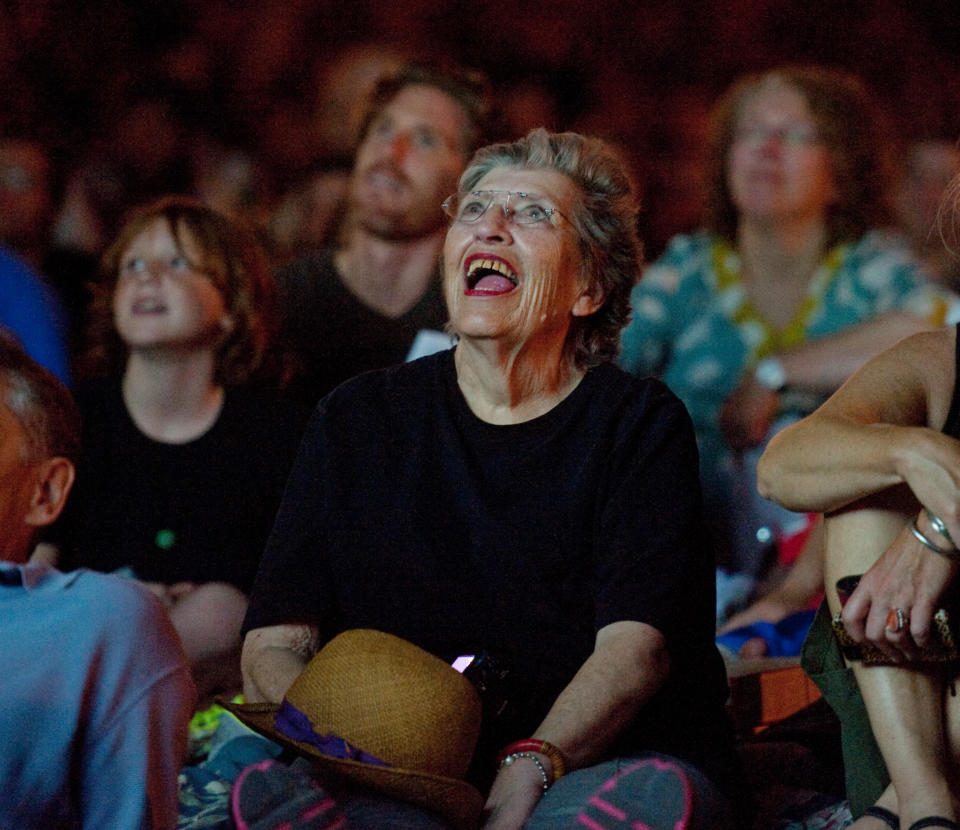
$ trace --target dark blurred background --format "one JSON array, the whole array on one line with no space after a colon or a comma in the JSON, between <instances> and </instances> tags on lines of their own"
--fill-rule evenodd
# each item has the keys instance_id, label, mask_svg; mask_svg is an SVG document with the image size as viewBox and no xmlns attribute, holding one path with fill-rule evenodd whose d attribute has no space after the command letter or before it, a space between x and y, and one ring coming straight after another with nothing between
<instances>
[{"instance_id":1,"label":"dark blurred background","mask_svg":"<svg viewBox=\"0 0 960 830\"><path fill-rule=\"evenodd\" d=\"M117 0L4 0L0 6L0 132L38 140L49 154L58 202L71 175L82 168L96 170L98 157L136 169L139 183L130 197L152 196L155 189L202 190L204 175L233 179L244 207L272 216L286 193L313 174L336 167L351 153L356 102L379 67L409 55L451 58L489 73L513 133L542 123L554 129L579 129L616 140L631 157L647 208L644 230L649 254L656 254L667 236L695 225L699 217L699 159L709 106L737 75L786 62L816 63L852 69L866 81L889 118L891 149L922 137L960 137L960 15L955 0L642 0L519 2L515 0L340 0L170 0L166 2L121 2Z\"/></svg>"}]
</instances>

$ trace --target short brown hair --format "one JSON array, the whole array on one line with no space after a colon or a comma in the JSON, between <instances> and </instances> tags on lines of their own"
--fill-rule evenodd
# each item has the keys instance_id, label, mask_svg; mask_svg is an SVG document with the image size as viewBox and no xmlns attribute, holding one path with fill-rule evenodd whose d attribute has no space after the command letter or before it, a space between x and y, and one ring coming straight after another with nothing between
<instances>
[{"instance_id":1,"label":"short brown hair","mask_svg":"<svg viewBox=\"0 0 960 830\"><path fill-rule=\"evenodd\" d=\"M157 220L165 221L178 244L184 231L189 232L202 252L203 262L192 264L207 273L222 294L227 311L234 324L218 347L216 354L215 380L225 386L248 382L263 362L274 330L273 279L266 253L253 231L194 199L177 196L169 196L137 209L102 256L98 285L91 308L90 349L81 363L83 375L119 371L128 352L113 324L112 302L119 273L120 260L134 238Z\"/></svg>"},{"instance_id":2,"label":"short brown hair","mask_svg":"<svg viewBox=\"0 0 960 830\"><path fill-rule=\"evenodd\" d=\"M856 239L871 228L887 223L891 216L888 191L891 169L884 140L889 129L863 83L853 75L820 67L788 66L741 78L729 89L714 109L708 157L708 183L706 227L731 241L735 240L739 216L731 198L727 181L727 164L742 104L762 86L780 83L797 90L805 100L830 157L837 198L828 210L827 225L830 244Z\"/></svg>"},{"instance_id":3,"label":"short brown hair","mask_svg":"<svg viewBox=\"0 0 960 830\"><path fill-rule=\"evenodd\" d=\"M465 160L479 147L490 139L493 119L490 88L486 77L478 71L465 69L451 64L405 63L396 72L380 79L374 89L361 128L361 141L367 134L371 124L377 116L404 87L419 85L434 87L447 95L458 103L465 113L467 126L462 145L462 154Z\"/></svg>"}]
</instances>

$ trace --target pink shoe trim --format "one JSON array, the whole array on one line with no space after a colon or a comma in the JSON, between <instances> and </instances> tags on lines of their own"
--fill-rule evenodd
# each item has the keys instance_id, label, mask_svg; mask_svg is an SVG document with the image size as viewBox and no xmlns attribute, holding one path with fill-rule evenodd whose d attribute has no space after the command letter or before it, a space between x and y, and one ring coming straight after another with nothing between
<instances>
[{"instance_id":1,"label":"pink shoe trim","mask_svg":"<svg viewBox=\"0 0 960 830\"><path fill-rule=\"evenodd\" d=\"M625 812L599 797L595 795L589 799L589 803L596 807L603 812L621 822L626 821L627 817Z\"/></svg>"},{"instance_id":2,"label":"pink shoe trim","mask_svg":"<svg viewBox=\"0 0 960 830\"><path fill-rule=\"evenodd\" d=\"M250 773L255 770L264 771L277 763L274 759L266 759L265 760L251 764L242 770L240 774L235 781L232 788L230 800L231 806L231 811L236 826L236 830L249 830L249 825L245 822L240 814L239 803L239 792L243 782ZM275 829L278 830L284 830L283 826Z\"/></svg>"},{"instance_id":3,"label":"pink shoe trim","mask_svg":"<svg viewBox=\"0 0 960 830\"><path fill-rule=\"evenodd\" d=\"M687 830L693 807L693 794L689 779L682 769L672 762L664 761L658 758L653 758L638 762L629 769L634 769L644 764L651 764L659 771L669 770L675 772L681 783L683 790L683 816L674 824L674 830ZM634 830L650 830L643 822L636 822L633 826Z\"/></svg>"},{"instance_id":4,"label":"pink shoe trim","mask_svg":"<svg viewBox=\"0 0 960 830\"><path fill-rule=\"evenodd\" d=\"M336 801L329 797L320 802L320 803L308 808L302 812L299 818L303 821L309 821L334 806Z\"/></svg>"},{"instance_id":5,"label":"pink shoe trim","mask_svg":"<svg viewBox=\"0 0 960 830\"><path fill-rule=\"evenodd\" d=\"M578 815L578 822L591 830L608 830L589 817L582 813Z\"/></svg>"},{"instance_id":6,"label":"pink shoe trim","mask_svg":"<svg viewBox=\"0 0 960 830\"><path fill-rule=\"evenodd\" d=\"M688 830L693 803L693 793L689 780L683 770L674 763L656 758L649 758L637 762L620 770L599 788L598 793L610 792L615 789L621 778L644 766L652 765L657 771L673 771L683 787L683 815L674 825L673 830ZM588 803L620 822L627 821L627 814L597 795L590 798ZM607 830L583 812L577 816L580 824L592 830ZM651 830L650 826L641 821L636 821L629 825L634 830Z\"/></svg>"}]
</instances>

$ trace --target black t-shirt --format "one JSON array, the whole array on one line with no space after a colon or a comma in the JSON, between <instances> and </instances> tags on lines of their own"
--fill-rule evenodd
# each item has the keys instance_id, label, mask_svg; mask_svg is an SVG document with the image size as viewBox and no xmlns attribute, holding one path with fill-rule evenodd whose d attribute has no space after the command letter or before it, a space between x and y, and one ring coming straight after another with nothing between
<instances>
[{"instance_id":1,"label":"black t-shirt","mask_svg":"<svg viewBox=\"0 0 960 830\"><path fill-rule=\"evenodd\" d=\"M442 330L447 319L439 278L432 279L425 294L409 312L397 318L387 317L368 307L347 288L336 269L332 251L324 251L302 258L277 273L278 303L281 310L283 345L299 359L301 371L286 391L312 405L341 382L363 372L387 367L404 361L418 331L422 329Z\"/></svg>"},{"instance_id":2,"label":"black t-shirt","mask_svg":"<svg viewBox=\"0 0 960 830\"><path fill-rule=\"evenodd\" d=\"M510 741L529 736L592 651L598 629L619 620L642 620L664 633L671 657L671 677L611 749L620 755L643 749L664 751L696 763L722 784L731 769L729 727L722 711L727 691L722 662L714 646L714 567L703 538L696 446L688 415L679 400L656 380L635 378L608 364L592 369L570 396L547 414L519 425L496 426L473 415L457 387L453 350L351 380L322 401L309 424L255 583L244 629L298 622L316 624L325 640L346 628L369 627L394 633L447 660L487 650L508 672L509 715L484 724L480 751L489 754Z\"/></svg>"},{"instance_id":3,"label":"black t-shirt","mask_svg":"<svg viewBox=\"0 0 960 830\"><path fill-rule=\"evenodd\" d=\"M83 416L83 447L75 484L62 517L45 536L63 549L62 567L69 569L82 566L107 572L128 565L140 579L167 583L225 581L248 593L308 414L301 407L262 391L227 389L221 413L212 427L197 439L183 444L160 443L143 434L128 415L117 380L82 384L75 393Z\"/></svg>"}]
</instances>

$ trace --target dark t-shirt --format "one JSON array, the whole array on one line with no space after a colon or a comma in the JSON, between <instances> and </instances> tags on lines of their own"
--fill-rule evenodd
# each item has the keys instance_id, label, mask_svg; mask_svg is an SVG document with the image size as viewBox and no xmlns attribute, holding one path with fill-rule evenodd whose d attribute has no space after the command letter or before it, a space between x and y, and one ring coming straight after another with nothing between
<instances>
[{"instance_id":1,"label":"dark t-shirt","mask_svg":"<svg viewBox=\"0 0 960 830\"><path fill-rule=\"evenodd\" d=\"M955 347L955 382L952 395L950 408L942 431L947 435L956 438L960 438L960 322L955 327L956 338Z\"/></svg>"},{"instance_id":2,"label":"dark t-shirt","mask_svg":"<svg viewBox=\"0 0 960 830\"><path fill-rule=\"evenodd\" d=\"M179 581L225 581L249 591L308 414L299 406L266 393L237 389L227 390L222 410L215 424L201 437L184 444L159 443L143 434L128 415L117 380L84 384L75 392L83 417L83 447L75 484L62 517L45 536L63 549L62 568L84 567L107 572L128 565L140 579L170 584Z\"/></svg>"},{"instance_id":3,"label":"dark t-shirt","mask_svg":"<svg viewBox=\"0 0 960 830\"><path fill-rule=\"evenodd\" d=\"M507 715L484 724L480 753L490 753L512 740L529 736L593 649L597 630L614 621L637 619L663 632L671 655L671 677L612 749L619 754L652 748L690 760L722 782L729 769L730 735L722 710L727 692L722 662L714 646L714 568L703 538L696 449L690 421L681 403L659 381L637 379L608 364L592 369L569 397L545 415L519 425L492 426L473 415L457 387L453 350L351 380L322 401L309 425L259 571L244 629L301 621L318 625L324 640L347 628L370 627L402 636L446 660L487 650L509 672L504 695L512 702Z\"/></svg>"},{"instance_id":4,"label":"dark t-shirt","mask_svg":"<svg viewBox=\"0 0 960 830\"><path fill-rule=\"evenodd\" d=\"M410 311L397 318L387 317L369 308L350 291L339 276L333 261L333 251L327 250L305 257L280 270L277 275L278 299L281 315L284 346L294 354L302 365L300 374L292 382L286 391L312 405L344 380L366 371L383 368L404 361L418 331L422 329L442 330L447 318L439 278L432 279L424 295Z\"/></svg>"}]
</instances>

